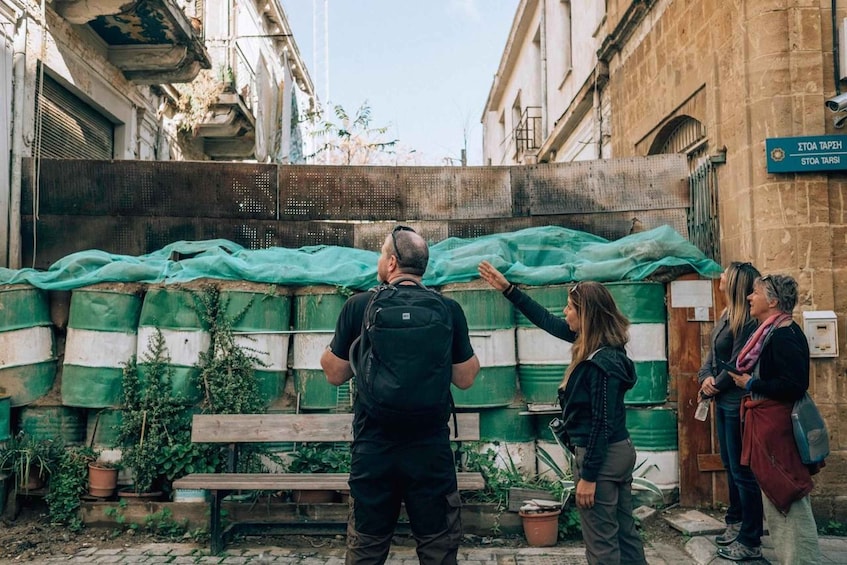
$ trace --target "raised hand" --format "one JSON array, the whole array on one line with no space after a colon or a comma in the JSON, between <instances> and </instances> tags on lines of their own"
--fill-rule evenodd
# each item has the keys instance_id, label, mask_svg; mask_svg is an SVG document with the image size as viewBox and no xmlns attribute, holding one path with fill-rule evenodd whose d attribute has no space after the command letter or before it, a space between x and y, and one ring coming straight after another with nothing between
<instances>
[{"instance_id":1,"label":"raised hand","mask_svg":"<svg viewBox=\"0 0 847 565\"><path fill-rule=\"evenodd\" d=\"M509 281L492 265L487 261L482 261L478 267L478 271L481 277L491 286L497 290L501 291L505 291L510 285Z\"/></svg>"}]
</instances>

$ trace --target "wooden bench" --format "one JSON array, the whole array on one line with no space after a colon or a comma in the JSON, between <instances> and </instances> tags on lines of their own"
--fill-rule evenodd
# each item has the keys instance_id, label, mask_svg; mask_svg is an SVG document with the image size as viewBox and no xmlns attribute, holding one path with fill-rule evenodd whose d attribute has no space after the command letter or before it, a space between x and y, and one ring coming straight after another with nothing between
<instances>
[{"instance_id":1,"label":"wooden bench","mask_svg":"<svg viewBox=\"0 0 847 565\"><path fill-rule=\"evenodd\" d=\"M352 413L340 414L254 414L232 415L194 415L192 425L192 443L229 443L228 473L204 473L190 474L174 481L174 489L199 489L211 491L211 502L209 527L211 551L216 554L224 549L226 533L221 530L221 507L223 498L235 490L348 490L348 473L321 474L277 473L251 474L235 473L240 445L247 443L290 442L352 442ZM457 414L458 437L454 437L451 418L451 441L479 441L479 415L475 413ZM481 473L460 472L457 476L459 490L479 490L486 487Z\"/></svg>"}]
</instances>

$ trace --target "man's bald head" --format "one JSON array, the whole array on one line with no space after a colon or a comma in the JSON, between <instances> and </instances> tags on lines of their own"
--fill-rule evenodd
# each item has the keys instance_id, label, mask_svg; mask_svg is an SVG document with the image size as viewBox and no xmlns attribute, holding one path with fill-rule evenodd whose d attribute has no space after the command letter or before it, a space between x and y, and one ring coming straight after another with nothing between
<instances>
[{"instance_id":1,"label":"man's bald head","mask_svg":"<svg viewBox=\"0 0 847 565\"><path fill-rule=\"evenodd\" d=\"M426 270L428 264L429 254L428 246L425 240L417 233L409 228L395 228L393 232L387 236L386 244L391 246L390 248L397 260L398 270L403 273L419 276L423 276Z\"/></svg>"}]
</instances>

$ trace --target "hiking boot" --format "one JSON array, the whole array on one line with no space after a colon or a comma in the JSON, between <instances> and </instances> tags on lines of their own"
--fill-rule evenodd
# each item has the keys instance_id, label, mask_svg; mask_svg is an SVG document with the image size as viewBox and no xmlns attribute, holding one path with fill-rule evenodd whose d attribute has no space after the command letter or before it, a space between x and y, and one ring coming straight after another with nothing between
<instances>
[{"instance_id":1,"label":"hiking boot","mask_svg":"<svg viewBox=\"0 0 847 565\"><path fill-rule=\"evenodd\" d=\"M717 555L725 559L733 561L744 561L763 558L762 557L761 547L749 547L737 541L728 546L718 548Z\"/></svg>"},{"instance_id":2,"label":"hiking boot","mask_svg":"<svg viewBox=\"0 0 847 565\"><path fill-rule=\"evenodd\" d=\"M732 523L728 524L724 532L715 537L715 543L720 546L727 546L735 542L739 535L741 527L741 522L737 523Z\"/></svg>"}]
</instances>

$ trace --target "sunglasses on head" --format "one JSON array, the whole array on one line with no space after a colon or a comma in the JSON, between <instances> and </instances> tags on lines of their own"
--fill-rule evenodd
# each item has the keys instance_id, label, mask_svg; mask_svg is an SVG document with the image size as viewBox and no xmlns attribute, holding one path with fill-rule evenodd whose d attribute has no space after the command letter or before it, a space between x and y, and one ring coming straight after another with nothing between
<instances>
[{"instance_id":1,"label":"sunglasses on head","mask_svg":"<svg viewBox=\"0 0 847 565\"><path fill-rule=\"evenodd\" d=\"M396 236L396 232L401 231L406 231L416 233L414 229L410 227L402 225L398 225L392 230L391 235L396 258L397 258L398 263L402 261L402 258L397 245Z\"/></svg>"},{"instance_id":2,"label":"sunglasses on head","mask_svg":"<svg viewBox=\"0 0 847 565\"><path fill-rule=\"evenodd\" d=\"M572 286L568 292L568 294L572 294L577 295L577 291L580 286L581 282L582 281L578 281L573 287Z\"/></svg>"}]
</instances>

